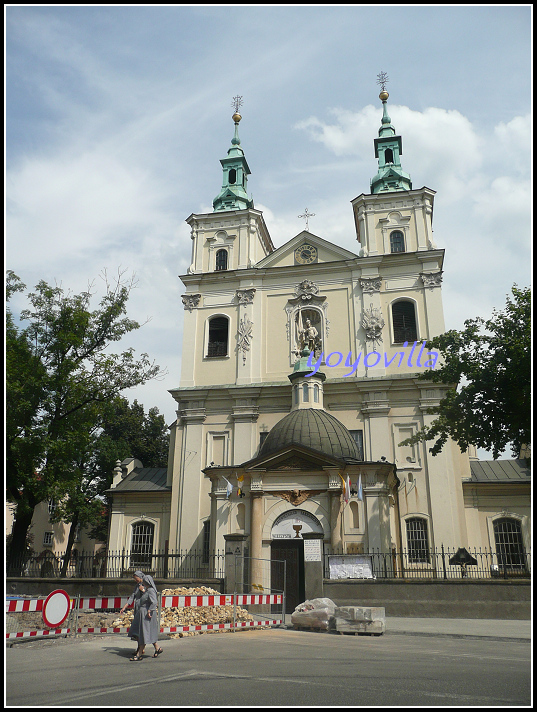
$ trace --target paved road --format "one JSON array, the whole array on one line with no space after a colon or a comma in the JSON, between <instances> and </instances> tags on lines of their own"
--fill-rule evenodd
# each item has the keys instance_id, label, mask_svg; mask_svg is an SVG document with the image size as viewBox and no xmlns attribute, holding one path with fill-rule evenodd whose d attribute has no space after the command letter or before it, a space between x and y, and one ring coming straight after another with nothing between
<instances>
[{"instance_id":1,"label":"paved road","mask_svg":"<svg viewBox=\"0 0 537 712\"><path fill-rule=\"evenodd\" d=\"M531 706L530 642L392 634L379 637L347 636L274 629L192 637L179 640L162 639L163 654L157 661L148 657L140 662L129 662L132 645L126 637L110 635L82 641L71 639L22 643L6 650L6 701L9 706L143 706L382 706Z\"/></svg>"}]
</instances>

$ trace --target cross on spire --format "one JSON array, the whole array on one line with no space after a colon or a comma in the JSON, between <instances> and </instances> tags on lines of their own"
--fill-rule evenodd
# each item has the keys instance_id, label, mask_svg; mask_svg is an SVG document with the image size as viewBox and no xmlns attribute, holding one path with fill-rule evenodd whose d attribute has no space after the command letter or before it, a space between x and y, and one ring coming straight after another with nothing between
<instances>
[{"instance_id":1,"label":"cross on spire","mask_svg":"<svg viewBox=\"0 0 537 712\"><path fill-rule=\"evenodd\" d=\"M389 78L386 72L382 71L377 75L377 83L381 86L381 90L385 92L385 87L389 80Z\"/></svg>"},{"instance_id":2,"label":"cross on spire","mask_svg":"<svg viewBox=\"0 0 537 712\"><path fill-rule=\"evenodd\" d=\"M314 213L310 213L308 212L308 208L306 208L304 214L297 216L300 218L304 218L306 222L306 231L309 231L309 225L308 221L309 217L312 217L316 215Z\"/></svg>"},{"instance_id":3,"label":"cross on spire","mask_svg":"<svg viewBox=\"0 0 537 712\"><path fill-rule=\"evenodd\" d=\"M232 98L232 108L234 108L235 113L239 113L239 110L243 103L243 97L238 95Z\"/></svg>"}]
</instances>

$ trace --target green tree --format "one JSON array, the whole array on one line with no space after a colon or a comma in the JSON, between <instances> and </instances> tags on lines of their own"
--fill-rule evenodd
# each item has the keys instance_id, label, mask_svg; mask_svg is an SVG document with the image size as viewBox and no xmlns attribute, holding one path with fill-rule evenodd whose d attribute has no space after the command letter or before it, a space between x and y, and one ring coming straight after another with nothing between
<instances>
[{"instance_id":1,"label":"green tree","mask_svg":"<svg viewBox=\"0 0 537 712\"><path fill-rule=\"evenodd\" d=\"M166 467L169 447L169 432L163 416L156 407L150 408L146 415L143 405L134 400L132 406L123 396L118 396L110 402L99 405L99 412L92 418L93 430L79 428L78 432L87 435L78 442L71 470L77 473L67 490L63 482L63 498L59 499L53 521L63 521L71 524L61 575L65 574L73 545L76 526L91 527L90 536L101 541L107 541L109 503L106 491L111 485L116 461L131 457L137 458L147 467Z\"/></svg>"},{"instance_id":2,"label":"green tree","mask_svg":"<svg viewBox=\"0 0 537 712\"><path fill-rule=\"evenodd\" d=\"M112 284L105 278L105 292L96 310L90 310L93 295L90 287L79 294L66 293L61 286L52 287L42 280L27 297L31 307L21 311L19 320L29 322L25 329L17 326L9 306L6 311L6 477L7 498L16 504L15 520L7 570L14 573L24 552L24 546L35 506L42 501L54 496L58 501L80 477L80 472L72 469L73 463L94 429L99 405L109 402L123 390L142 384L160 375L162 370L144 354L135 360L133 349L111 354L110 347L130 332L140 328L140 324L126 317L126 307L131 291L135 285L133 279L125 281L121 272ZM26 288L17 275L7 271L7 301L16 292L23 292Z\"/></svg>"},{"instance_id":3,"label":"green tree","mask_svg":"<svg viewBox=\"0 0 537 712\"><path fill-rule=\"evenodd\" d=\"M478 318L465 321L465 328L461 331L451 330L429 341L428 348L439 349L444 366L436 370L430 370L420 375L420 379L446 384L455 384L445 395L438 407L429 410L439 416L429 427L425 427L400 445L437 439L431 450L434 456L440 452L448 438L455 440L464 452L472 444L493 452L495 460L509 444L516 458L522 445L530 443L531 433L531 294L529 288L519 289L515 284L512 289L512 299L508 294L505 310L494 311L491 320Z\"/></svg>"}]
</instances>

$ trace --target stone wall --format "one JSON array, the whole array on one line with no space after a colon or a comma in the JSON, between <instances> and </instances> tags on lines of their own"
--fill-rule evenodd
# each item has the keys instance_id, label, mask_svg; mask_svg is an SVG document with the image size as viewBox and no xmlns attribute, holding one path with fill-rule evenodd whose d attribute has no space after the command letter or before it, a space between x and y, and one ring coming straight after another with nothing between
<instances>
[{"instance_id":1,"label":"stone wall","mask_svg":"<svg viewBox=\"0 0 537 712\"><path fill-rule=\"evenodd\" d=\"M323 581L324 596L330 598L339 606L381 606L385 608L386 617L427 617L450 618L506 619L531 619L531 584L529 580L519 581L453 581L433 582L429 581L367 580L328 580Z\"/></svg>"},{"instance_id":2,"label":"stone wall","mask_svg":"<svg viewBox=\"0 0 537 712\"><path fill-rule=\"evenodd\" d=\"M128 596L133 592L134 584L132 578L54 578L8 577L6 581L6 595L18 595L45 596L55 590L60 589L65 590L72 598L78 594L85 596L99 597L122 596ZM195 579L155 578L155 583L159 591L165 588L176 588L180 586L193 587L207 586L223 593L223 580L210 578L202 579Z\"/></svg>"}]
</instances>

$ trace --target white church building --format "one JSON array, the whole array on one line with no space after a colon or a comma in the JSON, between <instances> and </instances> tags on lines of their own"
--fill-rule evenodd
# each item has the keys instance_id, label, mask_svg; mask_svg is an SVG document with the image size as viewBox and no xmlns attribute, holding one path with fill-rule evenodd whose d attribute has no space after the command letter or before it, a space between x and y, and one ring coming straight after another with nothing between
<instances>
[{"instance_id":1,"label":"white church building","mask_svg":"<svg viewBox=\"0 0 537 712\"><path fill-rule=\"evenodd\" d=\"M379 166L368 191L351 200L357 239L355 254L305 230L275 249L263 217L246 192L250 171L239 137L240 113L234 113L235 133L226 157L221 160L224 181L210 213L189 215L193 257L187 274L180 277L185 287L181 384L169 392L177 404L177 418L172 425L168 469L147 468L132 458L118 464L110 493L113 499L108 547L114 551L205 550L224 549L226 535L242 535L249 556L259 559L279 558L303 567L302 533L318 532L326 552L409 552L406 565L434 566L426 552L443 547L530 552L530 476L524 460L479 462L474 450L464 453L450 440L439 455L433 457L426 442L407 447L400 444L435 418L427 411L441 401L447 387L417 377L436 364L437 355L424 343L445 331L442 300L444 250L434 244L432 226L435 191L427 187L415 188L401 166L402 142L388 116L388 92L381 91L382 119L373 150Z\"/></svg>"}]
</instances>

